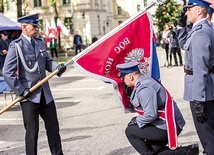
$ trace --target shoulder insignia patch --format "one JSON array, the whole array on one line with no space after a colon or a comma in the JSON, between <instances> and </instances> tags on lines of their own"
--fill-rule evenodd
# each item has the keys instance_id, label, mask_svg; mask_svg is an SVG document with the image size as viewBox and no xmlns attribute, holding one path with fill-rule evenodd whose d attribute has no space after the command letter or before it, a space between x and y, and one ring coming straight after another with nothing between
<instances>
[{"instance_id":1,"label":"shoulder insignia patch","mask_svg":"<svg viewBox=\"0 0 214 155\"><path fill-rule=\"evenodd\" d=\"M137 81L136 88L138 88L141 84L140 80L138 83Z\"/></svg>"},{"instance_id":2,"label":"shoulder insignia patch","mask_svg":"<svg viewBox=\"0 0 214 155\"><path fill-rule=\"evenodd\" d=\"M196 30L195 28L196 31L200 29L202 29L202 24L198 24L200 25L197 25Z\"/></svg>"}]
</instances>

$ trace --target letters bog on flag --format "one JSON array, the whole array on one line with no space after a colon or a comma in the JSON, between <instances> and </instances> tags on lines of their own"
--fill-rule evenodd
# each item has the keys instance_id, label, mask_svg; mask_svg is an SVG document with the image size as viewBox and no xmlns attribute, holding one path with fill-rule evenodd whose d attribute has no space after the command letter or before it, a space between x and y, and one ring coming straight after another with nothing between
<instances>
[{"instance_id":1,"label":"letters bog on flag","mask_svg":"<svg viewBox=\"0 0 214 155\"><path fill-rule=\"evenodd\" d=\"M159 78L159 68L158 61L156 53L156 47L154 43L154 39L151 17L150 13L144 12L126 21L120 25L93 44L74 57L73 58L73 65L76 69L85 74L94 78L113 84L115 90L118 97L126 111L129 111L129 105L130 107L129 98L125 94L123 88L123 81L118 78L119 71L116 69L116 65L125 62L136 61L140 62L140 68L142 73L150 76L154 76L155 78Z\"/></svg>"}]
</instances>

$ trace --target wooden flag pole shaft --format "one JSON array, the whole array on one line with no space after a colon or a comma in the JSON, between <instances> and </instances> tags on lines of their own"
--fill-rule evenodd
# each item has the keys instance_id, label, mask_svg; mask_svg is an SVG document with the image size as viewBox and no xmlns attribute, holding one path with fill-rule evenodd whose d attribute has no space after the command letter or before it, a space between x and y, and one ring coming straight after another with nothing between
<instances>
[{"instance_id":1,"label":"wooden flag pole shaft","mask_svg":"<svg viewBox=\"0 0 214 155\"><path fill-rule=\"evenodd\" d=\"M31 92L33 92L34 91L46 82L55 75L59 72L57 68L56 70L47 76L35 85L28 90ZM20 96L19 97L15 99L12 103L9 104L0 111L0 115L3 113L18 102L20 102L23 98L24 97Z\"/></svg>"},{"instance_id":2,"label":"wooden flag pole shaft","mask_svg":"<svg viewBox=\"0 0 214 155\"><path fill-rule=\"evenodd\" d=\"M33 92L34 91L46 82L55 75L59 72L57 68L56 70L47 76L35 85L28 90L31 92ZM0 111L0 115L10 108L11 107L22 100L23 98L24 97L20 96L19 97L15 99L12 103L9 104ZM70 60L64 64L66 66L71 63L73 63L73 60L72 59Z\"/></svg>"}]
</instances>

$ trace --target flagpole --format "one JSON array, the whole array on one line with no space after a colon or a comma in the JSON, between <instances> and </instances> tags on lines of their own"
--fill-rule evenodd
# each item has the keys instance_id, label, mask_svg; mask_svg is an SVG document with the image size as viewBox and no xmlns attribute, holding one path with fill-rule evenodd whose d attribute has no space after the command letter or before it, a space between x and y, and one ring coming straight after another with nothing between
<instances>
[{"instance_id":1,"label":"flagpole","mask_svg":"<svg viewBox=\"0 0 214 155\"><path fill-rule=\"evenodd\" d=\"M47 76L35 85L29 89L29 92L32 92L39 88L39 87L45 83L51 78L59 72L59 71L57 68L56 70ZM13 102L9 104L1 110L0 111L0 115L10 108L11 107L17 103L23 100L24 98L21 96L20 96L13 101Z\"/></svg>"},{"instance_id":2,"label":"flagpole","mask_svg":"<svg viewBox=\"0 0 214 155\"><path fill-rule=\"evenodd\" d=\"M166 1L164 0L155 0L153 1L145 8L146 9L139 12L135 15L131 17L125 21L109 32L97 41L85 49L80 53L72 58L73 61L70 62L74 62L84 55L92 49L94 48L106 40L111 36L119 31L124 27L130 23L134 20L141 16L141 15L154 6L163 4Z\"/></svg>"}]
</instances>

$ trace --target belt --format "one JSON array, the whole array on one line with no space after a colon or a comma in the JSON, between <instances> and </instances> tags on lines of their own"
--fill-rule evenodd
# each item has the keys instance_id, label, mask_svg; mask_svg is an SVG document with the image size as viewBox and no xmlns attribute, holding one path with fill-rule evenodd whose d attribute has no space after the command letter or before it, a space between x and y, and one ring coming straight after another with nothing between
<instances>
[{"instance_id":1,"label":"belt","mask_svg":"<svg viewBox=\"0 0 214 155\"><path fill-rule=\"evenodd\" d=\"M193 75L193 70L191 69L189 69L184 66L184 72L189 75ZM208 74L213 73L214 73L214 66L212 66L210 70L209 68Z\"/></svg>"},{"instance_id":2,"label":"belt","mask_svg":"<svg viewBox=\"0 0 214 155\"><path fill-rule=\"evenodd\" d=\"M193 75L193 70L191 69L189 69L184 66L184 72L189 75Z\"/></svg>"},{"instance_id":3,"label":"belt","mask_svg":"<svg viewBox=\"0 0 214 155\"><path fill-rule=\"evenodd\" d=\"M160 119L165 120L165 111L161 110L158 110L158 115ZM140 115L143 115L144 113L144 111L140 109L134 108L135 112L136 112Z\"/></svg>"}]
</instances>

